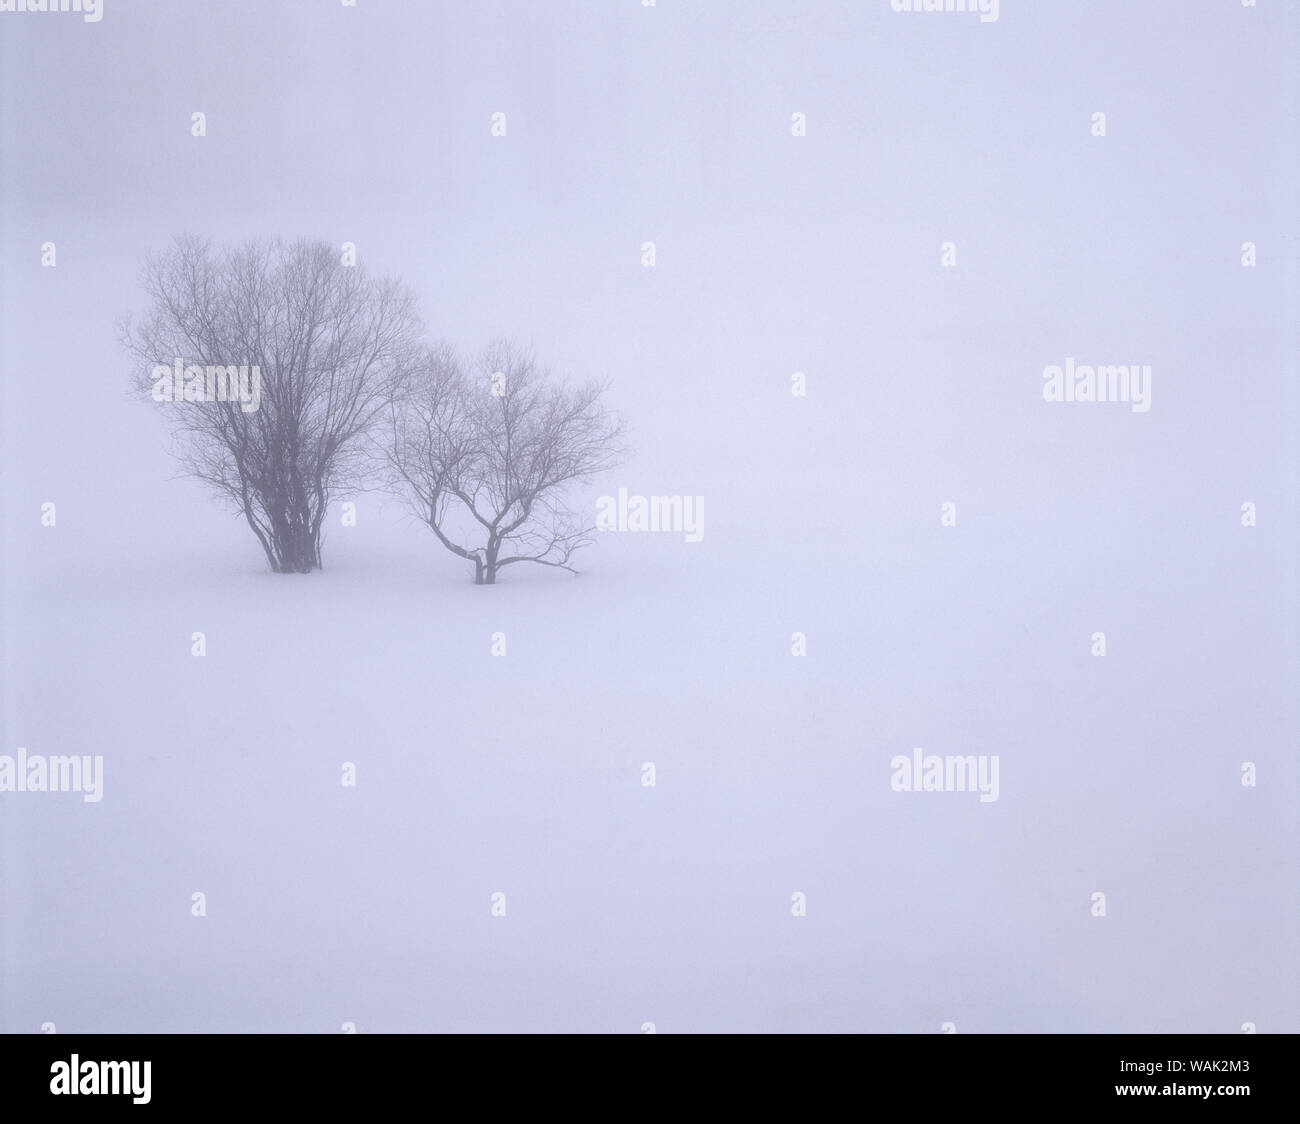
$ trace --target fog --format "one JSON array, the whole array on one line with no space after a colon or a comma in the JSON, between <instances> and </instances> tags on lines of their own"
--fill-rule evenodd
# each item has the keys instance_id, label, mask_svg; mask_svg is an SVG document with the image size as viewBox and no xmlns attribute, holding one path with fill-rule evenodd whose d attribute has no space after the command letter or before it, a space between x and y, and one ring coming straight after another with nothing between
<instances>
[{"instance_id":1,"label":"fog","mask_svg":"<svg viewBox=\"0 0 1300 1124\"><path fill-rule=\"evenodd\" d=\"M102 794L0 791L0 1031L123 1031L599 1031L1137 1032L1297 1032L1297 947L1296 73L1297 11L1283 4L1003 1L993 22L968 12L896 13L887 1L334 2L105 2L98 23L73 12L0 12L0 357L3 363L3 754L103 756ZM225 247L253 238L316 238L413 287L428 335L472 352L503 335L532 348L557 379L606 379L635 451L625 465L571 490L572 507L594 522L603 496L699 497L699 534L604 531L566 573L521 565L487 588L394 498L378 489L335 497L317 573L272 574L245 522L178 470L162 406L137 392L117 321L146 313L143 260L187 231ZM896 758L997 757L997 799L971 791L898 791ZM1146 403L1048 400L1046 369L1149 367Z\"/></svg>"}]
</instances>

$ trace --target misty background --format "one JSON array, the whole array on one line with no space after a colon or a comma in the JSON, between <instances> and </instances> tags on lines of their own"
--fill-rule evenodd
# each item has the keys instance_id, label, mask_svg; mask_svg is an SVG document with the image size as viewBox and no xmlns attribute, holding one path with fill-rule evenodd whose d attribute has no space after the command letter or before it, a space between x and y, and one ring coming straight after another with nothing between
<instances>
[{"instance_id":1,"label":"misty background","mask_svg":"<svg viewBox=\"0 0 1300 1124\"><path fill-rule=\"evenodd\" d=\"M1003 2L995 24L967 14L900 14L877 2L335 3L106 3L103 16L0 13L0 357L3 363L3 752L104 754L104 801L48 793L0 796L0 1029L101 1031L418 1031L939 1031L1238 1031L1297 1031L1296 224L1297 9L1277 2ZM273 576L244 523L175 471L159 406L132 392L115 320L144 310L142 259L186 230L227 244L253 237L319 237L415 288L429 333L469 350L509 334L568 379L608 378L637 452L625 467L577 493L580 509L615 491L704 496L704 536L608 534L576 559L583 576L519 567L484 589L393 498L362 494L355 528L328 518L321 573ZM891 792L889 760L920 745L930 754L999 754L1001 798ZM1041 370L1066 361L1152 365L1152 407L1044 403ZM356 762L358 787L340 787L341 762Z\"/></svg>"}]
</instances>

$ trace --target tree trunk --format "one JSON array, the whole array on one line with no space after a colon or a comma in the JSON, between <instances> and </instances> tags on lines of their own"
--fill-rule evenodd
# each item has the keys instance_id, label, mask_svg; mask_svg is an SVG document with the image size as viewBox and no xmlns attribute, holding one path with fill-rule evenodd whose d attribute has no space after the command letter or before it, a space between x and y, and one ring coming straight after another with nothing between
<instances>
[{"instance_id":1,"label":"tree trunk","mask_svg":"<svg viewBox=\"0 0 1300 1124\"><path fill-rule=\"evenodd\" d=\"M281 573L309 573L320 565L317 538L310 526L302 521L282 515L272 520L272 570Z\"/></svg>"},{"instance_id":2,"label":"tree trunk","mask_svg":"<svg viewBox=\"0 0 1300 1124\"><path fill-rule=\"evenodd\" d=\"M309 573L317 567L318 561L315 541L309 530L301 527L296 527L288 545L287 560L290 564L285 567L288 572Z\"/></svg>"}]
</instances>

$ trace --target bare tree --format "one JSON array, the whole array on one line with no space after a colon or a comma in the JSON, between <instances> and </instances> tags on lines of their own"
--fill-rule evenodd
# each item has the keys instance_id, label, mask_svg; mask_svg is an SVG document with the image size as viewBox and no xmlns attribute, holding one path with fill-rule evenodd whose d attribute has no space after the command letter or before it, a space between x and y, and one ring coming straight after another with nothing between
<instances>
[{"instance_id":1,"label":"bare tree","mask_svg":"<svg viewBox=\"0 0 1300 1124\"><path fill-rule=\"evenodd\" d=\"M394 402L383 450L392 482L447 550L474 563L475 584L494 584L501 568L526 561L576 572L569 563L575 552L592 541L594 528L564 506L565 486L616 466L624 457L625 422L601 403L606 386L595 381L573 389L551 383L530 355L511 344L499 341L487 350L469 374L451 348L443 344L429 350L403 396Z\"/></svg>"},{"instance_id":2,"label":"bare tree","mask_svg":"<svg viewBox=\"0 0 1300 1124\"><path fill-rule=\"evenodd\" d=\"M333 494L357 485L364 459L360 438L379 419L418 356L419 321L412 294L395 280L370 278L360 266L344 266L328 243L307 241L251 242L234 249L214 251L207 242L187 235L145 263L144 284L153 306L140 325L122 324L123 341L131 355L150 367L136 378L139 388L151 387L172 422L175 452L187 471L229 499L254 532L274 572L309 572L321 564L321 524ZM248 367L261 373L256 404L232 395L221 396L222 378ZM194 369L183 395L159 397L163 365Z\"/></svg>"}]
</instances>

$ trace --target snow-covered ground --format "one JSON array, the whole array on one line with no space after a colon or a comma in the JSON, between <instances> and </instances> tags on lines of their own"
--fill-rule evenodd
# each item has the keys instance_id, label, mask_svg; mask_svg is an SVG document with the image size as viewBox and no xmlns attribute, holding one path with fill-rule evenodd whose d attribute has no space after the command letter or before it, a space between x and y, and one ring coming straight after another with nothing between
<instances>
[{"instance_id":1,"label":"snow-covered ground","mask_svg":"<svg viewBox=\"0 0 1300 1124\"><path fill-rule=\"evenodd\" d=\"M1067 541L1036 553L979 530L927 528L897 554L867 545L886 530L848 527L819 541L820 574L800 550L735 546L722 511L702 544L607 535L581 577L517 568L498 587L475 587L429 533L363 498L357 527L330 532L324 572L304 577L262 573L253 539L233 520L225 549L163 566L98 565L68 550L65 529L25 536L34 563L8 635L22 639L8 677L7 740L38 754L75 748L105 756L105 799L28 795L5 803L5 1029L166 1030L429 1030L769 1030L972 1031L1293 1028L1287 981L1291 825L1285 788L1287 689L1267 579L1234 581L1260 562L1244 542L1239 556L1197 563L1190 529L1136 560L1120 552L1060 575L1048 561L1074 555ZM917 745L929 752L1000 755L1000 797L891 791L889 760ZM1253 633L1256 663L1227 661L1216 638ZM1106 658L1088 654L1096 621L1111 624ZM1261 787L1239 786L1244 759L1259 762ZM1095 890L1107 893L1108 917L1089 915ZM792 631L808 635L808 656L790 655ZM191 892L207 895L207 917L191 917ZM207 656L190 656L192 632L206 634ZM342 763L356 764L356 788L341 785ZM806 894L807 916L792 916L792 893ZM506 917L490 915L496 891L506 893ZM491 655L493 633L505 634L506 655Z\"/></svg>"}]
</instances>

